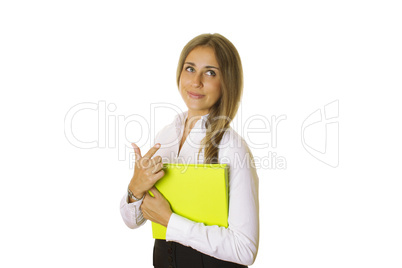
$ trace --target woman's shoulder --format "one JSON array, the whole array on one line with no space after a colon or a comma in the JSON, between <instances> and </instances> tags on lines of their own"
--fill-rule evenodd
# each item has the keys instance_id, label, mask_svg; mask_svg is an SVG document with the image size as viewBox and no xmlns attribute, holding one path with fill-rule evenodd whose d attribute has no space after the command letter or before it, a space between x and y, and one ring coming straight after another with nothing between
<instances>
[{"instance_id":1,"label":"woman's shoulder","mask_svg":"<svg viewBox=\"0 0 402 268\"><path fill-rule=\"evenodd\" d=\"M167 131L174 131L178 128L180 128L184 121L186 117L186 112L182 112L184 113L180 113L174 116L173 120L169 122L165 125L159 130L158 135Z\"/></svg>"},{"instance_id":2,"label":"woman's shoulder","mask_svg":"<svg viewBox=\"0 0 402 268\"><path fill-rule=\"evenodd\" d=\"M220 143L219 150L220 157L221 156L227 156L232 155L236 153L241 154L245 154L250 153L250 151L249 147L246 142L241 135L236 132L232 127L229 127L225 132Z\"/></svg>"},{"instance_id":3,"label":"woman's shoulder","mask_svg":"<svg viewBox=\"0 0 402 268\"><path fill-rule=\"evenodd\" d=\"M224 135L220 144L219 153L219 163L224 164L229 164L231 170L238 172L242 170L250 170L254 168L254 159L251 151L248 145L241 135L231 128L226 130Z\"/></svg>"},{"instance_id":4,"label":"woman's shoulder","mask_svg":"<svg viewBox=\"0 0 402 268\"><path fill-rule=\"evenodd\" d=\"M174 117L174 119L167 124L162 127L157 133L155 137L155 142L158 143L168 143L171 141L176 139L177 134L177 130L182 120L183 114L179 114Z\"/></svg>"}]
</instances>

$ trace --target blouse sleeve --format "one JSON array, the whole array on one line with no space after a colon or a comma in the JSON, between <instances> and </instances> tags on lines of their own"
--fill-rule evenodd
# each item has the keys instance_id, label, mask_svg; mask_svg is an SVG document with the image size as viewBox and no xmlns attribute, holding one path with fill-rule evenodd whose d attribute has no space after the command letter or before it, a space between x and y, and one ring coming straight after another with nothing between
<instances>
[{"instance_id":1,"label":"blouse sleeve","mask_svg":"<svg viewBox=\"0 0 402 268\"><path fill-rule=\"evenodd\" d=\"M228 227L211 226L207 226L202 223L198 223L173 213L167 226L166 241L174 241L193 248L203 253L219 259L244 265L250 265L254 263L257 254L259 242L259 213L258 190L258 178L251 154L246 143L242 138L236 147L233 142L225 148L220 149L219 154L220 163L225 164L229 164L229 208Z\"/></svg>"},{"instance_id":2,"label":"blouse sleeve","mask_svg":"<svg viewBox=\"0 0 402 268\"><path fill-rule=\"evenodd\" d=\"M146 221L146 220L143 216L141 208L141 203L142 205L143 198L140 200L136 202L130 203L128 203L128 197L126 193L121 200L120 205L120 211L122 218L124 222L129 228L134 229L135 229L143 225Z\"/></svg>"}]
</instances>

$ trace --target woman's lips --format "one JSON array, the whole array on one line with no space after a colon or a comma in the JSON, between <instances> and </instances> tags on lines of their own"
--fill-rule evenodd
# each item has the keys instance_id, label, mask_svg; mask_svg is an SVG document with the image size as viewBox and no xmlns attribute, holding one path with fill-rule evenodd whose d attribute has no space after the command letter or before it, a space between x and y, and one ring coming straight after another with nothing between
<instances>
[{"instance_id":1,"label":"woman's lips","mask_svg":"<svg viewBox=\"0 0 402 268\"><path fill-rule=\"evenodd\" d=\"M188 94L190 98L196 99L200 99L204 97L205 95L198 94L191 92L188 91L187 94Z\"/></svg>"}]
</instances>

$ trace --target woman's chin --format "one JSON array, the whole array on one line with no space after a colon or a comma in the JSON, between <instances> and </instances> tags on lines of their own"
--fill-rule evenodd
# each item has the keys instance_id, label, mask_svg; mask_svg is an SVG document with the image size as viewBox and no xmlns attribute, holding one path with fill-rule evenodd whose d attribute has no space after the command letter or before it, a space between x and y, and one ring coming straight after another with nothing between
<instances>
[{"instance_id":1,"label":"woman's chin","mask_svg":"<svg viewBox=\"0 0 402 268\"><path fill-rule=\"evenodd\" d=\"M185 101L185 103L188 109L191 110L201 110L205 109L205 105L201 105L201 103L197 102L199 103L192 101L187 101L189 100Z\"/></svg>"},{"instance_id":2,"label":"woman's chin","mask_svg":"<svg viewBox=\"0 0 402 268\"><path fill-rule=\"evenodd\" d=\"M188 111L194 114L201 115L203 115L208 114L209 110L208 108L200 106L192 105L188 105L186 102L186 105L188 109Z\"/></svg>"}]
</instances>

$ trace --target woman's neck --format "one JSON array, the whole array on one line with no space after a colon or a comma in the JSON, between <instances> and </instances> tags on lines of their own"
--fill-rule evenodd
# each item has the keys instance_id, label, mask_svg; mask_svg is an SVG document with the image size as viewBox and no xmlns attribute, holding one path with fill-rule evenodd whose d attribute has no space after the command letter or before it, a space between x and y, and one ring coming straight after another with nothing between
<instances>
[{"instance_id":1,"label":"woman's neck","mask_svg":"<svg viewBox=\"0 0 402 268\"><path fill-rule=\"evenodd\" d=\"M201 117L207 114L208 114L208 112L204 112L200 113L194 112L189 110L188 113L187 118L185 123L185 127L186 129L191 130L195 125L198 120L202 118Z\"/></svg>"}]
</instances>

